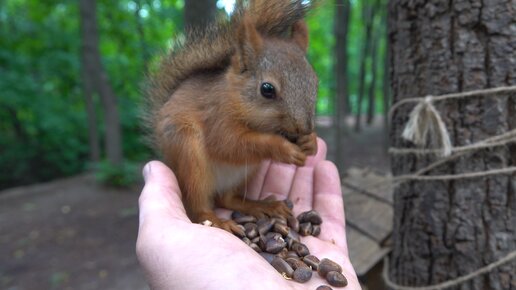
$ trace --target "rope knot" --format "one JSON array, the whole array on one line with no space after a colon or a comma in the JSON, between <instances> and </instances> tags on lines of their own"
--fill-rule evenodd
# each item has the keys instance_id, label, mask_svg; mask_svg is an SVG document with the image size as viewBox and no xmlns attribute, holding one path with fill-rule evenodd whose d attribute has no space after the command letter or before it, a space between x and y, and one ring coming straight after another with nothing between
<instances>
[{"instance_id":1,"label":"rope knot","mask_svg":"<svg viewBox=\"0 0 516 290\"><path fill-rule=\"evenodd\" d=\"M452 147L449 134L443 121L439 113L434 107L433 102L434 96L428 95L416 105L410 114L408 122L402 134L402 137L418 146L423 147L435 148L440 149L439 155L446 157L450 155L452 151Z\"/></svg>"}]
</instances>

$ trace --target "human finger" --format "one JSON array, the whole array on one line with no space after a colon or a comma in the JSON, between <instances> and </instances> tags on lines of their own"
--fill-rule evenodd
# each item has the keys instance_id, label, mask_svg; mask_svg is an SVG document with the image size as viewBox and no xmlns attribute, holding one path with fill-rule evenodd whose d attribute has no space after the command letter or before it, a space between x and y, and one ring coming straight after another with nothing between
<instances>
[{"instance_id":1,"label":"human finger","mask_svg":"<svg viewBox=\"0 0 516 290\"><path fill-rule=\"evenodd\" d=\"M251 200L256 200L260 198L260 194L262 190L267 173L271 164L271 160L267 160L263 162L262 162L258 171L254 177L250 182L248 187L247 194L246 198L253 199Z\"/></svg>"},{"instance_id":2,"label":"human finger","mask_svg":"<svg viewBox=\"0 0 516 290\"><path fill-rule=\"evenodd\" d=\"M286 199L289 193L296 170L296 166L282 163L272 162L270 166L264 181L262 191L261 189L260 200L272 195L279 200Z\"/></svg>"},{"instance_id":3,"label":"human finger","mask_svg":"<svg viewBox=\"0 0 516 290\"><path fill-rule=\"evenodd\" d=\"M301 213L312 209L313 197L313 176L314 168L305 166L303 167L299 167L296 171L290 192L288 197L292 201L294 205L293 209L295 217Z\"/></svg>"},{"instance_id":4,"label":"human finger","mask_svg":"<svg viewBox=\"0 0 516 290\"><path fill-rule=\"evenodd\" d=\"M147 220L159 221L170 218L185 221L189 221L185 210L181 200L181 193L175 176L171 170L164 164L158 161L151 161L144 166L143 173L145 181L145 185L139 198L140 227Z\"/></svg>"},{"instance_id":5,"label":"human finger","mask_svg":"<svg viewBox=\"0 0 516 290\"><path fill-rule=\"evenodd\" d=\"M327 153L327 146L325 142L322 138L317 137L317 151L315 155L313 156L308 156L308 157L305 163L305 166L309 167L313 167L319 162L326 159Z\"/></svg>"},{"instance_id":6,"label":"human finger","mask_svg":"<svg viewBox=\"0 0 516 290\"><path fill-rule=\"evenodd\" d=\"M314 168L314 189L313 208L320 214L323 221L319 238L323 240L330 241L343 248L347 251L345 232L345 220L343 200L339 174L335 165L329 161L322 161Z\"/></svg>"}]
</instances>

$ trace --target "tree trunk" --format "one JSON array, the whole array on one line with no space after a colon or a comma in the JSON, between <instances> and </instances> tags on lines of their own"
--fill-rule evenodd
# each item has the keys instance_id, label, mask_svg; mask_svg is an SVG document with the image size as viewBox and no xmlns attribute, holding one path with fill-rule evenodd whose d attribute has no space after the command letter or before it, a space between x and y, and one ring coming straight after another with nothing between
<instances>
[{"instance_id":1,"label":"tree trunk","mask_svg":"<svg viewBox=\"0 0 516 290\"><path fill-rule=\"evenodd\" d=\"M204 27L215 20L217 9L216 4L217 0L185 0L184 13L184 23L186 29L198 29Z\"/></svg>"},{"instance_id":2,"label":"tree trunk","mask_svg":"<svg viewBox=\"0 0 516 290\"><path fill-rule=\"evenodd\" d=\"M387 11L388 5L382 5L382 20L381 22L384 26L383 33L386 38L383 59L383 69L382 92L383 96L382 100L383 104L383 117L384 139L384 149L387 153L390 143L389 138L389 121L388 117L390 108L391 101L390 80L390 44L388 36L389 28L389 22L387 16L388 12Z\"/></svg>"},{"instance_id":3,"label":"tree trunk","mask_svg":"<svg viewBox=\"0 0 516 290\"><path fill-rule=\"evenodd\" d=\"M379 27L372 26L374 27L373 32L371 50L370 49L371 57L371 72L372 78L369 86L368 97L367 125L372 124L374 117L375 110L376 92L376 81L378 66L377 59L378 53L378 45L380 38L380 31ZM372 21L374 22L374 18Z\"/></svg>"},{"instance_id":4,"label":"tree trunk","mask_svg":"<svg viewBox=\"0 0 516 290\"><path fill-rule=\"evenodd\" d=\"M516 249L516 179L514 175L496 175L488 177L464 180L432 182L412 182L403 184L396 189L394 197L395 218L393 236L394 243L390 268L390 278L401 285L420 286L438 283L468 274L502 257ZM392 0L389 8L392 78L392 90L394 101L417 96L435 95L516 84L516 35L512 29L516 23L516 14L514 10L514 0L494 0L418 1ZM480 141L488 137L500 134L516 128L516 94L492 97L445 101L436 104L450 133L454 146L462 146ZM513 145L475 152L433 170L429 174L453 174L480 171L516 165L516 149ZM516 262L513 261L451 289L474 290L505 289L516 289ZM435 157L406 155L393 157L393 175L412 173L434 161ZM412 106L403 106L394 116L391 140L394 147L409 147L408 142L401 140L400 136Z\"/></svg>"},{"instance_id":5,"label":"tree trunk","mask_svg":"<svg viewBox=\"0 0 516 290\"><path fill-rule=\"evenodd\" d=\"M335 48L335 56L336 60L334 69L336 78L335 113L335 117L334 124L336 132L335 146L336 150L336 163L338 168L342 170L344 168L342 162L342 136L344 123L344 119L349 111L349 100L348 95L347 72L348 62L347 55L347 45L349 21L350 7L349 0L335 0L336 10L335 8L334 31L336 41Z\"/></svg>"},{"instance_id":6,"label":"tree trunk","mask_svg":"<svg viewBox=\"0 0 516 290\"><path fill-rule=\"evenodd\" d=\"M92 22L85 19L92 17L91 16L91 11L87 11L88 7L83 7L83 3L81 2L81 23L82 47L81 54L82 68L81 75L82 73L83 90L85 101L87 115L89 148L90 161L97 164L100 160L100 144L98 134L97 119L94 101L94 82L93 78L94 70L92 67L94 56L94 48L90 39L93 32Z\"/></svg>"},{"instance_id":7,"label":"tree trunk","mask_svg":"<svg viewBox=\"0 0 516 290\"><path fill-rule=\"evenodd\" d=\"M138 35L142 61L143 65L143 70L146 71L147 69L147 65L150 58L150 55L146 40L145 39L145 32L144 27L142 21L142 17L140 16L142 9L142 7L141 0L137 0L133 2L136 4L135 16L136 24L136 28Z\"/></svg>"},{"instance_id":8,"label":"tree trunk","mask_svg":"<svg viewBox=\"0 0 516 290\"><path fill-rule=\"evenodd\" d=\"M355 125L355 131L361 131L361 125L362 105L365 87L366 78L366 61L369 54L371 42L371 32L374 16L374 5L365 0L362 5L364 5L363 12L363 16L365 24L363 47L361 54L360 62L359 75L359 85L357 107L357 111Z\"/></svg>"},{"instance_id":9,"label":"tree trunk","mask_svg":"<svg viewBox=\"0 0 516 290\"><path fill-rule=\"evenodd\" d=\"M102 66L99 48L99 41L96 17L96 0L80 0L80 11L83 35L83 46L85 66L84 71L88 73L91 83L88 85L93 85L94 90L99 94L102 104L104 114L105 130L105 145L106 155L109 162L114 165L120 165L123 159L121 139L121 132L119 116L115 94L110 86L108 78Z\"/></svg>"}]
</instances>

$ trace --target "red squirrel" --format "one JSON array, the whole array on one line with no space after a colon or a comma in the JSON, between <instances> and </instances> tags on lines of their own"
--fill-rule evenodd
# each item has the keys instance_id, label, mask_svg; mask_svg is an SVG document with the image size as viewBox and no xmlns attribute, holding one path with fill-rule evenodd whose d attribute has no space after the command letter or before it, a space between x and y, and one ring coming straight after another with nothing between
<instances>
[{"instance_id":1,"label":"red squirrel","mask_svg":"<svg viewBox=\"0 0 516 290\"><path fill-rule=\"evenodd\" d=\"M291 216L291 210L281 201L265 201L243 200L246 181L252 179L262 161L269 159L280 162L303 166L308 155L313 155L317 150L316 135L314 131L314 119L318 80L306 57L308 42L308 30L303 18L311 5L307 1L267 0L255 0L235 11L228 22L219 22L203 31L197 31L189 34L185 43L173 51L164 59L158 72L151 76L148 94L147 120L153 132L154 143L162 154L164 161L175 173L182 193L183 203L192 222L210 221L212 225L235 233L243 232L234 221L219 219L214 212L214 205L256 216Z\"/></svg>"}]
</instances>

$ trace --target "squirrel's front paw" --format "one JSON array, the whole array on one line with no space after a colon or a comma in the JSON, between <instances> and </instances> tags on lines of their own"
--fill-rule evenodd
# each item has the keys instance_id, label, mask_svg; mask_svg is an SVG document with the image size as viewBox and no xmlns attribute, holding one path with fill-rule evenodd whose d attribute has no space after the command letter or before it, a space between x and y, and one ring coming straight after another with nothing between
<instances>
[{"instance_id":1,"label":"squirrel's front paw","mask_svg":"<svg viewBox=\"0 0 516 290\"><path fill-rule=\"evenodd\" d=\"M305 163L307 157L305 153L301 151L301 149L296 145L289 142L285 140L282 152L279 152L278 157L277 155L274 159L277 161L289 164L294 164L297 166L303 166Z\"/></svg>"},{"instance_id":2,"label":"squirrel's front paw","mask_svg":"<svg viewBox=\"0 0 516 290\"><path fill-rule=\"evenodd\" d=\"M307 155L315 155L317 151L317 136L315 132L313 132L313 133L299 137L296 143L298 145L302 152L303 152Z\"/></svg>"}]
</instances>

